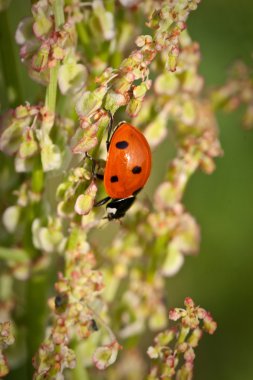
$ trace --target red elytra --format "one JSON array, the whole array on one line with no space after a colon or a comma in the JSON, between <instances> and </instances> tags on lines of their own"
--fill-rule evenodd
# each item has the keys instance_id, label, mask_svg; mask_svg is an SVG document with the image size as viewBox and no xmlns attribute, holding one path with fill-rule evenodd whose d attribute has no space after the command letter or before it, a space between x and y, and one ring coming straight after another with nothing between
<instances>
[{"instance_id":1,"label":"red elytra","mask_svg":"<svg viewBox=\"0 0 253 380\"><path fill-rule=\"evenodd\" d=\"M116 129L111 137L110 142L104 176L104 183L107 194L114 199L123 199L135 194L143 188L149 177L151 169L151 151L148 142L142 133L135 127L123 121Z\"/></svg>"}]
</instances>

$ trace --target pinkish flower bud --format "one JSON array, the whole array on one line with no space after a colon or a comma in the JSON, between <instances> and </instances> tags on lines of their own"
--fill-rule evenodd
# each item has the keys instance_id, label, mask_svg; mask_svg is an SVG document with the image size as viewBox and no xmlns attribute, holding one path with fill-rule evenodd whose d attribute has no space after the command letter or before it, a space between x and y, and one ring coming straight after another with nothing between
<instances>
[{"instance_id":1,"label":"pinkish flower bud","mask_svg":"<svg viewBox=\"0 0 253 380\"><path fill-rule=\"evenodd\" d=\"M186 362L193 363L195 358L195 354L193 349L190 347L185 351L184 356L184 360L185 358Z\"/></svg>"},{"instance_id":2,"label":"pinkish flower bud","mask_svg":"<svg viewBox=\"0 0 253 380\"><path fill-rule=\"evenodd\" d=\"M175 321L176 321L182 317L182 311L183 313L182 309L175 308L175 309L170 310L169 313L169 319Z\"/></svg>"},{"instance_id":3,"label":"pinkish flower bud","mask_svg":"<svg viewBox=\"0 0 253 380\"><path fill-rule=\"evenodd\" d=\"M184 301L185 306L189 308L194 308L195 306L194 302L190 297L186 297Z\"/></svg>"},{"instance_id":4,"label":"pinkish flower bud","mask_svg":"<svg viewBox=\"0 0 253 380\"><path fill-rule=\"evenodd\" d=\"M207 315L207 311L205 309L198 307L197 310L197 315L199 319L204 319Z\"/></svg>"},{"instance_id":5,"label":"pinkish flower bud","mask_svg":"<svg viewBox=\"0 0 253 380\"><path fill-rule=\"evenodd\" d=\"M215 331L217 328L217 324L213 319L210 313L206 313L208 314L205 316L203 323L204 321L204 327L205 331L212 335Z\"/></svg>"}]
</instances>

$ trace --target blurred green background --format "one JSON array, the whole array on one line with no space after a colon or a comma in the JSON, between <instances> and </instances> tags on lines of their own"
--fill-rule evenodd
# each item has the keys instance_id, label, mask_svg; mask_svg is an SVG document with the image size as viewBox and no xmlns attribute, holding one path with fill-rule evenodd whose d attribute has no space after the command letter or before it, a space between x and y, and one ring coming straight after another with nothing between
<instances>
[{"instance_id":1,"label":"blurred green background","mask_svg":"<svg viewBox=\"0 0 253 380\"><path fill-rule=\"evenodd\" d=\"M196 218L201 227L202 236L199 256L187 258L182 270L173 278L168 280L168 301L170 307L180 306L186 296L190 296L199 304L211 311L218 324L218 330L213 337L204 337L197 352L194 380L248 380L253 378L253 274L253 208L252 204L253 186L253 131L243 131L240 122L242 113L241 111L228 115L220 113L218 117L221 141L225 156L217 160L217 169L211 177L199 172L191 179L185 197L185 202L188 209ZM253 0L204 0L200 5L198 10L192 13L188 24L192 38L200 43L202 54L201 72L208 86L216 86L225 82L228 65L240 57L253 66L251 55L253 51ZM9 13L10 28L14 31L19 20L24 16L29 14L30 4L28 0L13 0ZM33 101L39 94L39 87L29 80L24 67L19 63L23 99ZM7 107L6 98L0 78L0 101L3 107ZM5 43L2 23L1 30L1 44ZM18 57L18 49L13 45L17 61ZM11 49L8 43L6 49Z\"/></svg>"},{"instance_id":2,"label":"blurred green background","mask_svg":"<svg viewBox=\"0 0 253 380\"><path fill-rule=\"evenodd\" d=\"M218 113L221 143L225 156L216 161L217 169L210 177L199 172L192 178L186 191L185 200L187 207L196 218L201 227L201 247L199 255L195 258L188 258L183 268L176 277L170 280L168 286L169 302L171 306L179 304L186 295L191 296L195 301L211 311L218 323L218 329L214 336L203 339L197 353L195 376L195 380L246 380L253 379L253 274L253 208L252 204L253 186L253 131L244 131L241 127L241 111L228 115ZM191 37L200 43L202 54L201 72L205 78L207 85L214 86L224 83L229 65L236 59L242 58L253 67L253 2L249 0L205 0L200 4L199 9L190 16L189 27Z\"/></svg>"}]
</instances>

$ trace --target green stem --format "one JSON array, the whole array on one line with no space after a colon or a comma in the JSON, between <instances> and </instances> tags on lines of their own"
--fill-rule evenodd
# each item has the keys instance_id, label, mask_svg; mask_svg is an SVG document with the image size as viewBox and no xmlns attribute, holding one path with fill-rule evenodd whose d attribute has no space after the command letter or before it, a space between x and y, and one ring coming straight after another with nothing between
<instances>
[{"instance_id":1,"label":"green stem","mask_svg":"<svg viewBox=\"0 0 253 380\"><path fill-rule=\"evenodd\" d=\"M19 263L24 263L29 261L29 257L27 252L25 250L17 248L12 248L0 247L0 259L8 261L13 261Z\"/></svg>"},{"instance_id":2,"label":"green stem","mask_svg":"<svg viewBox=\"0 0 253 380\"><path fill-rule=\"evenodd\" d=\"M115 0L107 0L104 5L105 5L105 9L113 14L114 14L115 10Z\"/></svg>"},{"instance_id":3,"label":"green stem","mask_svg":"<svg viewBox=\"0 0 253 380\"><path fill-rule=\"evenodd\" d=\"M89 45L90 39L88 35L87 31L84 25L84 24L83 20L82 22L76 24L78 35L81 42L84 46Z\"/></svg>"},{"instance_id":4,"label":"green stem","mask_svg":"<svg viewBox=\"0 0 253 380\"><path fill-rule=\"evenodd\" d=\"M6 89L5 94L7 94L1 102L4 104L4 108L14 107L23 102L23 96L18 73L16 55L14 45L14 41L13 32L11 29L9 19L9 8L8 8L0 13L0 58L2 63L3 79Z\"/></svg>"},{"instance_id":5,"label":"green stem","mask_svg":"<svg viewBox=\"0 0 253 380\"><path fill-rule=\"evenodd\" d=\"M64 1L62 0L55 0L53 4L53 8L55 19L56 30L57 29L59 29L64 23L64 7L63 9Z\"/></svg>"},{"instance_id":6,"label":"green stem","mask_svg":"<svg viewBox=\"0 0 253 380\"><path fill-rule=\"evenodd\" d=\"M181 344L181 343L185 342L187 336L190 330L190 329L191 328L187 327L182 326L177 340L177 345Z\"/></svg>"},{"instance_id":7,"label":"green stem","mask_svg":"<svg viewBox=\"0 0 253 380\"><path fill-rule=\"evenodd\" d=\"M55 66L50 69L50 79L49 84L46 91L45 104L48 109L52 112L54 113L55 111L56 106L57 90L57 85L58 73L60 65L59 61ZM64 17L63 0L55 0L53 4L53 8L55 20L56 30L59 29L64 22Z\"/></svg>"},{"instance_id":8,"label":"green stem","mask_svg":"<svg viewBox=\"0 0 253 380\"><path fill-rule=\"evenodd\" d=\"M53 113L55 113L56 108L57 92L57 86L58 74L60 66L60 62L57 62L55 66L50 69L50 79L49 84L46 91L45 101L45 105L47 109ZM45 195L48 200L50 207L50 211L54 211L55 201L55 193L56 187L58 183L57 179L53 179L49 174L46 181L47 185L45 191ZM53 9L55 20L55 27L57 31L63 24L64 22L64 7L63 9L64 4L63 0L54 0L53 5Z\"/></svg>"},{"instance_id":9,"label":"green stem","mask_svg":"<svg viewBox=\"0 0 253 380\"><path fill-rule=\"evenodd\" d=\"M167 236L161 236L156 239L152 252L152 253L147 269L147 281L152 282L157 272L157 268L161 267L162 261L164 257L165 246L167 242Z\"/></svg>"},{"instance_id":10,"label":"green stem","mask_svg":"<svg viewBox=\"0 0 253 380\"><path fill-rule=\"evenodd\" d=\"M32 376L34 369L32 365L32 359L38 349L39 346L44 337L44 330L45 330L47 314L48 314L47 302L49 279L49 273L48 269L44 271L37 273L32 273L27 285L26 308L26 321L27 335L26 339L27 351L27 366L28 378L32 380Z\"/></svg>"},{"instance_id":11,"label":"green stem","mask_svg":"<svg viewBox=\"0 0 253 380\"><path fill-rule=\"evenodd\" d=\"M28 331L26 340L27 346L27 366L29 379L32 379L33 368L32 367L31 360L38 348L44 336L45 324L48 311L46 299L47 301L49 287L55 274L55 269L56 265L55 261L52 257L49 267L39 271L33 269L27 285L26 323ZM54 67L50 69L50 80L46 92L45 105L51 112L55 113L57 94L57 81L60 64L59 61ZM59 29L64 22L64 17L63 0L54 0L53 5L52 4L54 13L56 30ZM43 186L44 179L42 173L38 172L39 178L34 178L33 185L41 189ZM46 181L46 186L45 193L51 192L53 187L51 178L50 181Z\"/></svg>"},{"instance_id":12,"label":"green stem","mask_svg":"<svg viewBox=\"0 0 253 380\"><path fill-rule=\"evenodd\" d=\"M50 82L47 88L46 92L45 105L51 112L55 112L56 105L57 89L57 82L59 67L59 63L57 62L56 66L50 69Z\"/></svg>"},{"instance_id":13,"label":"green stem","mask_svg":"<svg viewBox=\"0 0 253 380\"><path fill-rule=\"evenodd\" d=\"M27 357L26 368L29 380L32 376L34 369L32 365L32 359L38 348L43 338L46 324L46 320L48 312L47 302L48 290L51 283L49 280L51 273L48 269L54 268L52 261L45 269L38 270L35 269L34 265L40 256L40 252L34 248L31 235L32 223L36 215L40 215L41 210L35 211L35 205L27 209L26 222L26 227L23 240L24 249L28 254L31 260L30 269L30 275L28 280L26 283L26 295L25 316L24 320L26 329L26 343Z\"/></svg>"},{"instance_id":14,"label":"green stem","mask_svg":"<svg viewBox=\"0 0 253 380\"><path fill-rule=\"evenodd\" d=\"M91 46L90 43L90 38L87 32L86 28L84 24L84 20L76 25L77 30L79 39L83 46L85 50L85 56L86 56L88 60L92 60L92 59L94 55L94 51Z\"/></svg>"},{"instance_id":15,"label":"green stem","mask_svg":"<svg viewBox=\"0 0 253 380\"><path fill-rule=\"evenodd\" d=\"M84 366L83 361L84 358L83 355L82 345L77 343L76 342L73 348L75 352L76 356L76 366L72 371L72 379L75 380L89 380L88 372Z\"/></svg>"}]
</instances>

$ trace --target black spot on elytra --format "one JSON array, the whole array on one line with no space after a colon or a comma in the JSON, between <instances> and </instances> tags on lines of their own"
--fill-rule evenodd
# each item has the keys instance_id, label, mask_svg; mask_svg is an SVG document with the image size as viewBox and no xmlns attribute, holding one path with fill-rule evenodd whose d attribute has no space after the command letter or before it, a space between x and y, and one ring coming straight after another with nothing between
<instances>
[{"instance_id":1,"label":"black spot on elytra","mask_svg":"<svg viewBox=\"0 0 253 380\"><path fill-rule=\"evenodd\" d=\"M118 176L114 175L116 176L111 176L110 180L113 184L114 183L119 181Z\"/></svg>"},{"instance_id":2,"label":"black spot on elytra","mask_svg":"<svg viewBox=\"0 0 253 380\"><path fill-rule=\"evenodd\" d=\"M116 143L116 147L119 149L126 149L128 146L129 145L127 141L120 141Z\"/></svg>"},{"instance_id":3,"label":"black spot on elytra","mask_svg":"<svg viewBox=\"0 0 253 380\"><path fill-rule=\"evenodd\" d=\"M134 174L138 174L141 173L142 169L140 166L136 166L132 169L132 173Z\"/></svg>"}]
</instances>

